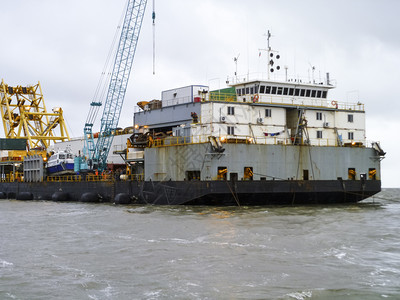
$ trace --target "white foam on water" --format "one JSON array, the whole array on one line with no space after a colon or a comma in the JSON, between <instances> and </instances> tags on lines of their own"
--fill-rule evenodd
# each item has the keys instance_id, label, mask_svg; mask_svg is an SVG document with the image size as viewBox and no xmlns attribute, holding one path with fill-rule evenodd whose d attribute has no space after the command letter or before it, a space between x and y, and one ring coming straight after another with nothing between
<instances>
[{"instance_id":1,"label":"white foam on water","mask_svg":"<svg viewBox=\"0 0 400 300\"><path fill-rule=\"evenodd\" d=\"M13 266L14 264L10 262L8 262L4 260L0 259L0 267L1 265L4 269L6 267Z\"/></svg>"},{"instance_id":2,"label":"white foam on water","mask_svg":"<svg viewBox=\"0 0 400 300\"><path fill-rule=\"evenodd\" d=\"M304 300L308 298L311 298L312 296L312 291L304 291L300 292L297 292L288 294L287 296L288 296L295 299L300 300Z\"/></svg>"}]
</instances>

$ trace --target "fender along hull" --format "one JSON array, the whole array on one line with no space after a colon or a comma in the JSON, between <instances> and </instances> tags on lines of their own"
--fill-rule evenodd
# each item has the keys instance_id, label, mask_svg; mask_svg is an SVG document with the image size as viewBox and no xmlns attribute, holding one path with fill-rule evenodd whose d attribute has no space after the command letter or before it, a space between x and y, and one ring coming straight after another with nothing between
<instances>
[{"instance_id":1,"label":"fender along hull","mask_svg":"<svg viewBox=\"0 0 400 300\"><path fill-rule=\"evenodd\" d=\"M30 183L20 182L0 183L0 193L4 194L5 198L16 199L23 194L30 193L32 200L77 201L85 201L90 192L90 202L105 202L114 203L117 195L124 195L124 203L129 203L128 198L136 204L175 205L255 206L264 205L330 204L339 203L353 203L361 201L381 191L381 180L364 180L359 181L343 180L303 181L292 180L288 181L269 181L262 180L258 181L171 181L163 182L151 181L79 182L50 182Z\"/></svg>"}]
</instances>

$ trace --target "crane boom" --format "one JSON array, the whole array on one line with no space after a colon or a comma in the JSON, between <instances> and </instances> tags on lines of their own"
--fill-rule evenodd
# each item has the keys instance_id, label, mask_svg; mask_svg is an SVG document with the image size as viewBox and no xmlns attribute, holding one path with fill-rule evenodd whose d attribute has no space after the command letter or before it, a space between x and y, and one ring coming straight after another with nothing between
<instances>
[{"instance_id":1,"label":"crane boom","mask_svg":"<svg viewBox=\"0 0 400 300\"><path fill-rule=\"evenodd\" d=\"M93 163L93 167L101 171L105 169L107 165L107 159L114 136L113 133L117 127L120 116L128 82L137 45L144 14L146 8L147 0L128 0L128 3L123 23L123 25L109 84L102 116L99 136L96 144L95 144L92 130L94 121L97 114L96 111L102 104L101 102L92 101L88 117L84 127L85 141L84 153Z\"/></svg>"}]
</instances>

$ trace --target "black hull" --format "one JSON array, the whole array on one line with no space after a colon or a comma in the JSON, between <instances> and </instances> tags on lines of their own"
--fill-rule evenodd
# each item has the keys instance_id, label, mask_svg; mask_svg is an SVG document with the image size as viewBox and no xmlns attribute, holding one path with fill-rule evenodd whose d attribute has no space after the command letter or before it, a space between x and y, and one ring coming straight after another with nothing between
<instances>
[{"instance_id":1,"label":"black hull","mask_svg":"<svg viewBox=\"0 0 400 300\"><path fill-rule=\"evenodd\" d=\"M262 181L169 181L165 182L145 181L85 182L46 182L36 183L14 182L8 183L4 182L0 183L0 197L5 198L25 200L40 200L129 203L167 205L216 205L221 206L236 205L287 205L310 204L347 203L358 202L381 191L381 182L377 180L354 181L346 180L300 181Z\"/></svg>"}]
</instances>

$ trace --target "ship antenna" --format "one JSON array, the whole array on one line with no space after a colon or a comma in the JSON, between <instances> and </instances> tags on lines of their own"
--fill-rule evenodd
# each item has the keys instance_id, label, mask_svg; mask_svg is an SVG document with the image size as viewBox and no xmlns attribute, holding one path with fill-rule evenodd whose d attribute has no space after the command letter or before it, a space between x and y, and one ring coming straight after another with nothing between
<instances>
[{"instance_id":1,"label":"ship antenna","mask_svg":"<svg viewBox=\"0 0 400 300\"><path fill-rule=\"evenodd\" d=\"M263 35L267 37L267 49L260 49L258 50L263 51L267 51L268 55L268 69L267 67L268 81L270 78L270 73L274 72L275 68L277 70L280 70L280 66L279 65L274 68L274 64L275 64L273 57L274 59L274 52L278 52L274 50L273 51L270 45L270 39L272 35L271 34L269 30L266 32L268 33ZM278 53L275 57L276 60L280 59L280 55ZM260 51L260 53L261 56L261 52Z\"/></svg>"},{"instance_id":2,"label":"ship antenna","mask_svg":"<svg viewBox=\"0 0 400 300\"><path fill-rule=\"evenodd\" d=\"M270 42L271 34L269 30L267 32L267 47L268 59L270 59L271 51ZM269 65L267 69L268 73L268 81L270 78L270 70ZM268 64L270 64L269 62Z\"/></svg>"},{"instance_id":3,"label":"ship antenna","mask_svg":"<svg viewBox=\"0 0 400 300\"><path fill-rule=\"evenodd\" d=\"M237 77L237 67L238 61L240 54L240 53L235 57L233 59L235 63L235 74L234 72L236 83L238 82Z\"/></svg>"}]
</instances>

